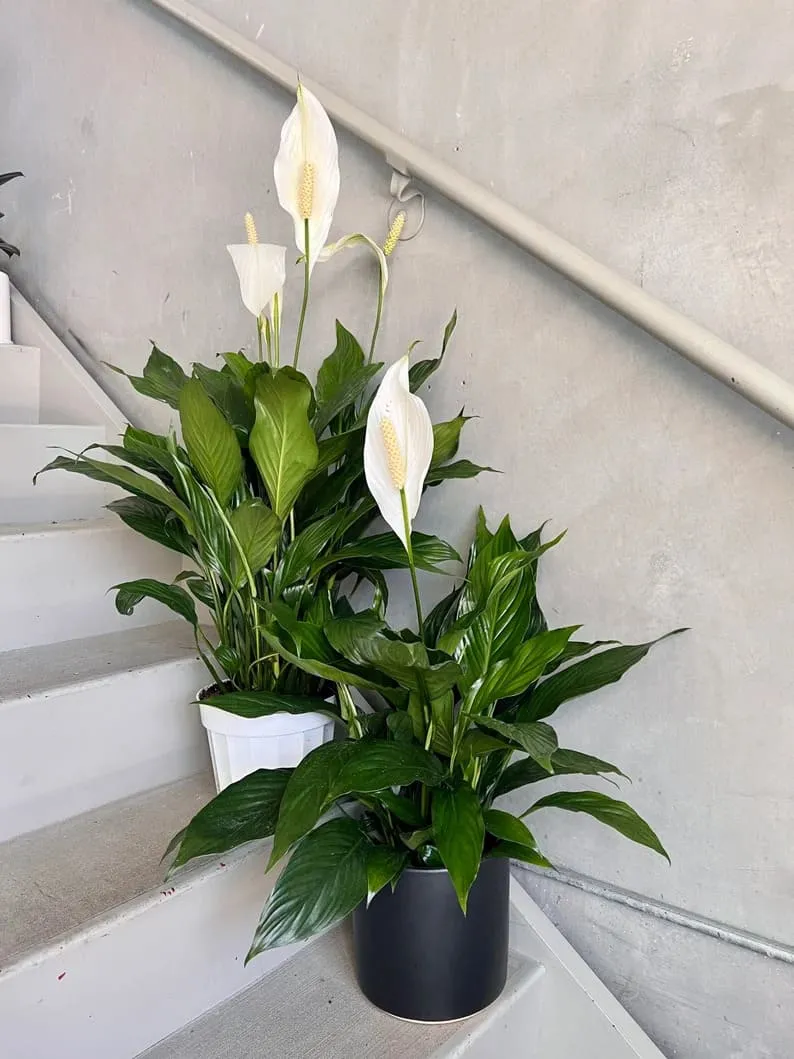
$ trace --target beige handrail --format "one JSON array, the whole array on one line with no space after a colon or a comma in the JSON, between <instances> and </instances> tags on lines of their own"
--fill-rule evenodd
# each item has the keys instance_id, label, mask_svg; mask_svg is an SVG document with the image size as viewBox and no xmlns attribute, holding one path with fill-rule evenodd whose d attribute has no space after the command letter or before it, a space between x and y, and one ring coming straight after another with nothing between
<instances>
[{"instance_id":1,"label":"beige handrail","mask_svg":"<svg viewBox=\"0 0 794 1059\"><path fill-rule=\"evenodd\" d=\"M785 424L794 428L794 386L766 367L521 212L351 104L301 75L301 80L317 95L334 121L385 154L388 163L442 193L556 271ZM150 0L159 7L282 87L294 91L298 82L298 72L187 0Z\"/></svg>"}]
</instances>

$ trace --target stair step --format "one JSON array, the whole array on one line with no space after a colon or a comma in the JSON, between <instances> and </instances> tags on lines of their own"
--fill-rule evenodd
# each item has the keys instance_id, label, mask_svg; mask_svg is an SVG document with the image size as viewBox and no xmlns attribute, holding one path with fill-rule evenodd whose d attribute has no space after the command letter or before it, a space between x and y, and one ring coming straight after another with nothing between
<instances>
[{"instance_id":1,"label":"stair step","mask_svg":"<svg viewBox=\"0 0 794 1059\"><path fill-rule=\"evenodd\" d=\"M326 1059L435 1059L474 1055L479 1041L520 1002L524 1007L523 1018L536 1017L537 1007L527 995L542 984L543 967L517 952L511 952L507 984L501 998L485 1012L461 1023L421 1025L394 1019L371 1005L359 991L353 967L349 929L342 927L317 940L257 984L141 1055L140 1059L252 1059L268 1056L280 1059L319 1057ZM495 1041L483 1056L505 1056Z\"/></svg>"},{"instance_id":2,"label":"stair step","mask_svg":"<svg viewBox=\"0 0 794 1059\"><path fill-rule=\"evenodd\" d=\"M205 669L197 658L189 627L180 621L1 653L0 663L0 841L48 825L113 801L196 773L208 764L207 744L197 708L192 704L197 689L206 679Z\"/></svg>"},{"instance_id":3,"label":"stair step","mask_svg":"<svg viewBox=\"0 0 794 1059\"><path fill-rule=\"evenodd\" d=\"M115 517L109 515L104 518L26 526L0 525L0 583L3 587L4 601L0 613L0 651L84 637L165 621L170 613L154 601L144 601L129 618L118 613L108 589L115 583L144 576L170 582L181 568L181 557L131 531Z\"/></svg>"},{"instance_id":4,"label":"stair step","mask_svg":"<svg viewBox=\"0 0 794 1059\"><path fill-rule=\"evenodd\" d=\"M187 871L82 923L76 928L6 960L0 969L0 1021L3 1059L130 1059L245 988L294 955L300 946L289 946L264 955L245 967L244 960L259 914L276 878L263 872L269 844L257 842L220 859ZM61 844L63 872L57 881L48 869L46 892L75 894L70 910L79 915L79 887L98 886L97 876L111 869L118 882L101 884L114 898L123 896L124 881L112 853L122 845L127 862L124 873L137 890L163 852L164 823L148 829L142 820L131 830L128 841L111 840L110 867L97 847L104 837L125 830L120 817L127 805L110 806L96 826L89 816L73 823L77 830L88 820L82 840L74 839L74 855L70 857L68 837ZM187 822L193 807L181 788L177 806L168 807L169 826ZM152 806L160 798L163 811L173 795L174 787L152 793ZM21 884L35 889L36 877ZM42 848L37 859L46 860L46 848ZM0 914L0 925L9 922L6 914Z\"/></svg>"},{"instance_id":5,"label":"stair step","mask_svg":"<svg viewBox=\"0 0 794 1059\"><path fill-rule=\"evenodd\" d=\"M0 377L4 381L0 390L0 423L37 423L39 418L40 372L40 350L36 347L13 344L0 344Z\"/></svg>"},{"instance_id":6,"label":"stair step","mask_svg":"<svg viewBox=\"0 0 794 1059\"><path fill-rule=\"evenodd\" d=\"M163 869L159 861L170 839L215 794L211 773L203 773L94 810L90 812L0 844L0 967L24 950L39 946L162 883Z\"/></svg>"},{"instance_id":7,"label":"stair step","mask_svg":"<svg viewBox=\"0 0 794 1059\"><path fill-rule=\"evenodd\" d=\"M107 433L103 426L80 426L61 424L0 423L0 523L26 524L99 516L110 501L122 495L120 490L84 477L59 471L45 474L33 485L33 475L59 454L58 449L80 452L91 444L105 444Z\"/></svg>"}]
</instances>

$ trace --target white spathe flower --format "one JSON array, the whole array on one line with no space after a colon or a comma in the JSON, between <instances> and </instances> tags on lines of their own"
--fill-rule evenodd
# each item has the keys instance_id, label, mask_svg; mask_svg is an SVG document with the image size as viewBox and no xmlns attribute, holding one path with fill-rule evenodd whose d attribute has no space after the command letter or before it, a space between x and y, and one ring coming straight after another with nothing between
<instances>
[{"instance_id":1,"label":"white spathe flower","mask_svg":"<svg viewBox=\"0 0 794 1059\"><path fill-rule=\"evenodd\" d=\"M286 248L282 246L249 242L245 244L228 245L227 249L231 256L239 278L242 301L246 307L258 319L271 304L276 295L281 296L286 276L285 266Z\"/></svg>"},{"instance_id":2,"label":"white spathe flower","mask_svg":"<svg viewBox=\"0 0 794 1059\"><path fill-rule=\"evenodd\" d=\"M340 178L338 160L338 146L333 127L324 108L313 94L300 83L297 90L297 103L282 128L280 146L274 164L274 178L280 204L294 219L296 246L305 255L305 222L308 221L309 237L309 268L313 268L325 244L331 225L339 193Z\"/></svg>"},{"instance_id":3,"label":"white spathe flower","mask_svg":"<svg viewBox=\"0 0 794 1059\"><path fill-rule=\"evenodd\" d=\"M433 427L428 411L420 398L409 391L409 357L405 356L388 369L375 396L368 415L364 449L364 470L369 489L384 519L407 547L408 543L403 509L402 492L405 496L409 529L418 510L425 480L433 454Z\"/></svg>"},{"instance_id":4,"label":"white spathe flower","mask_svg":"<svg viewBox=\"0 0 794 1059\"><path fill-rule=\"evenodd\" d=\"M367 246L374 254L378 263L380 280L379 278L380 297L383 301L387 289L389 275L386 255L383 249L369 237L361 233L352 233L335 242L327 245L320 251L317 259L321 263L328 261L341 250L361 245Z\"/></svg>"}]
</instances>

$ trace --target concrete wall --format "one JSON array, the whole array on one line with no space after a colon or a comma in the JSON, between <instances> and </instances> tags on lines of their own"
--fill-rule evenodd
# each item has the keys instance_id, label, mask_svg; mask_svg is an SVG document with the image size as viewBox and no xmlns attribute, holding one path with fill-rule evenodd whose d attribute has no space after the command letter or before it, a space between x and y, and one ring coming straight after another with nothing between
<instances>
[{"instance_id":1,"label":"concrete wall","mask_svg":"<svg viewBox=\"0 0 794 1059\"><path fill-rule=\"evenodd\" d=\"M391 360L416 336L434 343L455 304L462 316L454 351L428 396L435 418L466 408L481 418L469 426L468 454L504 472L430 493L419 522L465 544L477 502L496 516L509 509L523 531L548 517L569 536L546 560L541 592L552 622L585 622L584 635L641 640L683 624L693 631L662 646L620 686L560 711L561 742L617 761L635 780L627 796L654 823L672 855L672 867L584 819L546 814L535 829L552 859L603 880L789 944L794 942L793 671L789 662L794 572L793 438L789 432L444 202L431 197L424 233L396 256L381 355ZM790 378L794 250L794 97L790 63L791 5L780 0L677 0L646 6L629 1L334 3L203 0L203 6L606 261ZM23 167L28 177L2 190L5 232L25 250L14 270L23 289L100 359L140 369L150 336L185 363L247 341L251 331L223 245L242 237L242 212L254 209L263 239L287 241L291 224L276 206L269 173L287 98L153 12L144 0L0 0L0 86L5 106L1 168ZM793 969L532 878L533 892L668 1054L696 1059L779 1059L794 1052ZM308 334L307 366L330 348L334 315L364 334L371 318L374 276L368 261L351 257L319 269ZM383 232L389 173L376 155L342 135L343 190L334 231ZM105 381L132 413L158 420L109 373ZM300 293L296 278L287 293L293 312Z\"/></svg>"}]
</instances>

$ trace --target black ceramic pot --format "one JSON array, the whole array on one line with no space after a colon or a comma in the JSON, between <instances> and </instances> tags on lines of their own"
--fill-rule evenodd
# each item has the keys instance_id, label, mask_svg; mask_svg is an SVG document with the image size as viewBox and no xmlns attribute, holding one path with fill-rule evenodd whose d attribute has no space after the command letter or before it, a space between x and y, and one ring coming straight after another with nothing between
<instances>
[{"instance_id":1,"label":"black ceramic pot","mask_svg":"<svg viewBox=\"0 0 794 1059\"><path fill-rule=\"evenodd\" d=\"M359 985L367 998L377 1007L399 1018L428 1023L447 1022L467 1017L485 1008L499 996L506 982L509 934L509 860L505 858L484 859L469 896L466 917L462 912L446 869L406 868L393 891L388 885L374 898L368 909L362 903L353 914L354 948Z\"/></svg>"}]
</instances>

